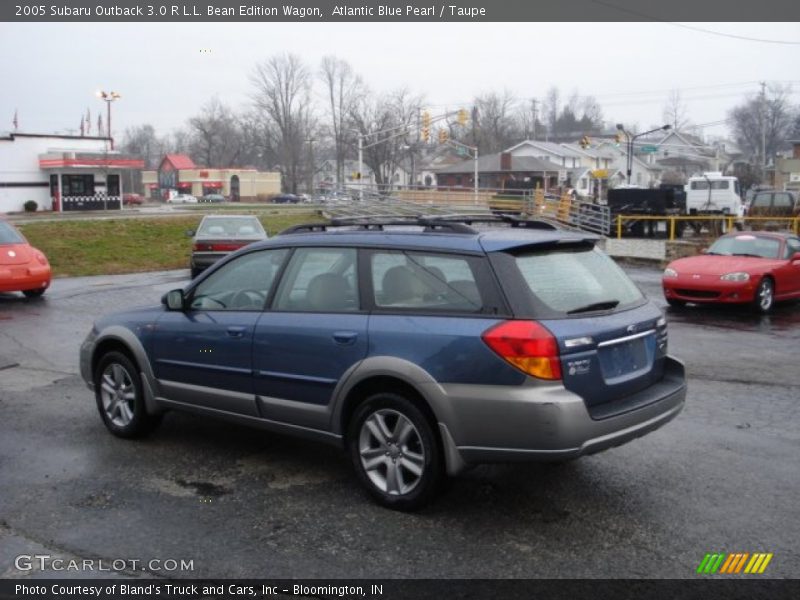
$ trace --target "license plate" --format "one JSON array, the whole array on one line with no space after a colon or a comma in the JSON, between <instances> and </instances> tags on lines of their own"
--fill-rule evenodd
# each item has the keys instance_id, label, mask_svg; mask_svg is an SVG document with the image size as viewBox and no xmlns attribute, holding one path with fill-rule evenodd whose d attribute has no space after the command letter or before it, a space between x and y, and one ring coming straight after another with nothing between
<instances>
[{"instance_id":1,"label":"license plate","mask_svg":"<svg viewBox=\"0 0 800 600\"><path fill-rule=\"evenodd\" d=\"M649 366L648 363L647 338L642 337L631 341L610 346L602 350L601 359L603 374L606 378L614 378L641 370Z\"/></svg>"}]
</instances>

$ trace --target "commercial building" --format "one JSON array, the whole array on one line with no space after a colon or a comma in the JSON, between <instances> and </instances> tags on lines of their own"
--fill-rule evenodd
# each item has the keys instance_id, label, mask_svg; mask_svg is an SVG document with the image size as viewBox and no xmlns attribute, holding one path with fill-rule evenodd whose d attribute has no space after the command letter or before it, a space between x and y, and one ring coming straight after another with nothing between
<instances>
[{"instance_id":1,"label":"commercial building","mask_svg":"<svg viewBox=\"0 0 800 600\"><path fill-rule=\"evenodd\" d=\"M129 170L139 170L144 166L142 160L110 149L110 140L105 137L93 137L23 133L14 132L5 136L0 136L0 212L23 211L25 203L30 200L35 201L39 210L65 211L99 209L120 209L122 205L123 183L122 173Z\"/></svg>"},{"instance_id":2,"label":"commercial building","mask_svg":"<svg viewBox=\"0 0 800 600\"><path fill-rule=\"evenodd\" d=\"M190 157L182 154L167 154L162 160L157 171L142 171L142 182L150 197L156 199L165 199L174 193L184 193L199 197L211 194L219 194L229 197L232 201L265 199L281 193L281 180L279 172L261 172L254 169L232 168L203 168L196 166Z\"/></svg>"}]
</instances>

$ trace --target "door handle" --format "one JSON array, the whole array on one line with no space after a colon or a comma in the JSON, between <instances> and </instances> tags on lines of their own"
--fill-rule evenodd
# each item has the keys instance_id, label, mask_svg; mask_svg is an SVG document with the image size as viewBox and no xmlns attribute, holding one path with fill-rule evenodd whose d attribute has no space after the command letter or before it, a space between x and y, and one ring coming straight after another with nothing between
<instances>
[{"instance_id":1,"label":"door handle","mask_svg":"<svg viewBox=\"0 0 800 600\"><path fill-rule=\"evenodd\" d=\"M359 333L355 332L341 331L343 332L336 332L332 335L334 342L340 345L352 345L357 339Z\"/></svg>"},{"instance_id":2,"label":"door handle","mask_svg":"<svg viewBox=\"0 0 800 600\"><path fill-rule=\"evenodd\" d=\"M237 326L232 326L227 328L227 332L228 336L235 338L239 338L243 337L244 333L245 333L246 329L245 327Z\"/></svg>"}]
</instances>

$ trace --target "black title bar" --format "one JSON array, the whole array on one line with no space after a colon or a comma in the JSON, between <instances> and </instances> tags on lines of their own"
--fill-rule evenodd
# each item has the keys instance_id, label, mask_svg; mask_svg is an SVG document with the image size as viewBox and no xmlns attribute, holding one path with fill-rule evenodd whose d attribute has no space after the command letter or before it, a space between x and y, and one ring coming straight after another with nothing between
<instances>
[{"instance_id":1,"label":"black title bar","mask_svg":"<svg viewBox=\"0 0 800 600\"><path fill-rule=\"evenodd\" d=\"M760 0L756 2L735 2L728 0L532 0L519 1L499 0L385 0L379 3L335 0L301 0L294 2L247 0L3 0L0 4L0 21L35 22L198 22L475 22L741 22L755 21L786 22L800 21L800 3L795 0Z\"/></svg>"}]
</instances>

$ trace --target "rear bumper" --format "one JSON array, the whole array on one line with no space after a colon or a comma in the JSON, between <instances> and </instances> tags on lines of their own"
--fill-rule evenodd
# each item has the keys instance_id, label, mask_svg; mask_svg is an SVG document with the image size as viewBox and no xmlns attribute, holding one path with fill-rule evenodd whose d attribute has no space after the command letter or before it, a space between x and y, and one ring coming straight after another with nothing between
<instances>
[{"instance_id":1,"label":"rear bumper","mask_svg":"<svg viewBox=\"0 0 800 600\"><path fill-rule=\"evenodd\" d=\"M31 267L25 268L25 273L17 274L16 269L0 266L0 292L7 292L27 290L40 289L49 287L51 280L51 270L47 267Z\"/></svg>"},{"instance_id":2,"label":"rear bumper","mask_svg":"<svg viewBox=\"0 0 800 600\"><path fill-rule=\"evenodd\" d=\"M227 255L227 253L217 253L219 252L212 253L201 252L197 253L193 253L191 257L191 267L197 269L204 269L209 267Z\"/></svg>"},{"instance_id":3,"label":"rear bumper","mask_svg":"<svg viewBox=\"0 0 800 600\"><path fill-rule=\"evenodd\" d=\"M439 425L445 444L449 471L457 473L459 465L513 461L560 461L598 452L625 443L659 428L677 416L683 408L687 389L683 364L675 359L667 358L664 380L631 397L618 400L604 413L610 415L603 418L592 418L582 398L557 385L532 385L517 389L495 386L480 386L480 393L470 386L443 386L449 398L449 407Z\"/></svg>"}]
</instances>

